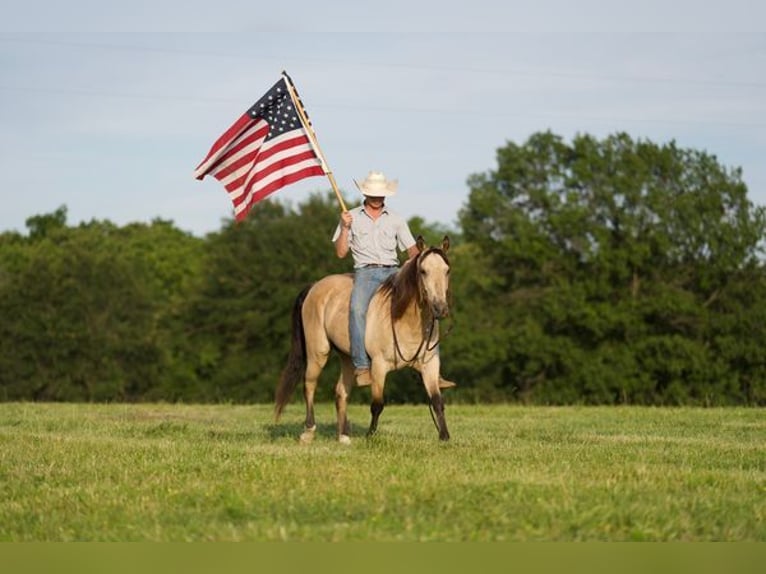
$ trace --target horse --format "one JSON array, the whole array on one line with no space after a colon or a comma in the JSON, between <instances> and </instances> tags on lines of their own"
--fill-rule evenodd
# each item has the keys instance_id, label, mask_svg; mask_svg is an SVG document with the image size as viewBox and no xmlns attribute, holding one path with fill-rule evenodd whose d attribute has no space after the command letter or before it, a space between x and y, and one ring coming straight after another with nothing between
<instances>
[{"instance_id":1,"label":"horse","mask_svg":"<svg viewBox=\"0 0 766 574\"><path fill-rule=\"evenodd\" d=\"M419 254L409 259L377 289L367 310L365 345L371 360L371 420L367 436L375 435L384 405L384 388L386 375L391 371L410 366L419 372L427 393L440 440L447 441L450 437L444 414L444 404L440 388L454 385L440 377L439 336L439 321L450 313L449 262L447 255L450 238L445 235L440 247L427 247L421 235L417 239ZM349 313L353 274L334 274L325 277L307 287L298 295L293 306L291 348L275 394L275 413L277 422L299 382L303 380L306 417L300 441L306 443L313 441L315 435L314 398L318 378L333 349L341 356L341 372L335 388L338 442L350 445L350 428L347 416L347 401L355 381L353 365L350 356Z\"/></svg>"}]
</instances>

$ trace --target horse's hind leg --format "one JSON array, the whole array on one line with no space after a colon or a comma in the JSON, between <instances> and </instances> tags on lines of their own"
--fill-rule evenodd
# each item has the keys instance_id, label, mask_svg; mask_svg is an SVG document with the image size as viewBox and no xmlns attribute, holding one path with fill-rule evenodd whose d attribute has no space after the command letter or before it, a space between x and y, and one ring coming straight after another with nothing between
<instances>
[{"instance_id":1,"label":"horse's hind leg","mask_svg":"<svg viewBox=\"0 0 766 574\"><path fill-rule=\"evenodd\" d=\"M300 437L300 441L306 443L313 441L315 436L316 426L314 411L314 397L317 386L318 378L327 360L327 354L316 354L308 357L304 386L304 395L306 410L306 417L304 427L304 431Z\"/></svg>"},{"instance_id":2,"label":"horse's hind leg","mask_svg":"<svg viewBox=\"0 0 766 574\"><path fill-rule=\"evenodd\" d=\"M341 355L341 372L336 387L336 397L337 429L338 440L343 444L350 444L350 427L347 415L347 402L354 380L354 368L350 358L345 355Z\"/></svg>"},{"instance_id":3,"label":"horse's hind leg","mask_svg":"<svg viewBox=\"0 0 766 574\"><path fill-rule=\"evenodd\" d=\"M367 437L374 435L377 431L379 418L384 408L384 387L386 372L375 369L375 363L373 363L372 373L371 398L371 407L370 405L371 419L370 426L367 433Z\"/></svg>"},{"instance_id":4,"label":"horse's hind leg","mask_svg":"<svg viewBox=\"0 0 766 574\"><path fill-rule=\"evenodd\" d=\"M304 393L306 412L306 416L304 426L304 430L300 436L300 442L307 443L313 441L315 436L316 426L314 412L314 397L317 384L316 379L311 383L307 377L304 386Z\"/></svg>"}]
</instances>

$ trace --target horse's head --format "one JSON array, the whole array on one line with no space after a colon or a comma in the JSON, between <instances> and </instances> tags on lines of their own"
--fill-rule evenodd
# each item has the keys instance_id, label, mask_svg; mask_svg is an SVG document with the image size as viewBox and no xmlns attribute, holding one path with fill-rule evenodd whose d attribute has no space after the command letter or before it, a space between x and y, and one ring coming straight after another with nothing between
<instances>
[{"instance_id":1,"label":"horse's head","mask_svg":"<svg viewBox=\"0 0 766 574\"><path fill-rule=\"evenodd\" d=\"M428 306L435 319L440 319L449 315L449 283L450 265L446 255L449 248L449 238L445 235L440 248L434 247L427 247L421 235L417 239L417 246L420 251L417 261L418 282L422 303Z\"/></svg>"}]
</instances>

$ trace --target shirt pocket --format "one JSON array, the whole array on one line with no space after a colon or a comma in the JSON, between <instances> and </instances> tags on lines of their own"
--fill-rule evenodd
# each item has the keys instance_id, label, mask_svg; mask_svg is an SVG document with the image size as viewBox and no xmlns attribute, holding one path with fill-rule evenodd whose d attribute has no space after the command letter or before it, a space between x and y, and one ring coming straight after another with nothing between
<instances>
[{"instance_id":1,"label":"shirt pocket","mask_svg":"<svg viewBox=\"0 0 766 574\"><path fill-rule=\"evenodd\" d=\"M356 228L356 229L352 227L352 231L351 240L355 243L360 244L363 246L368 246L372 242L372 238L369 229L360 228Z\"/></svg>"},{"instance_id":2,"label":"shirt pocket","mask_svg":"<svg viewBox=\"0 0 766 574\"><path fill-rule=\"evenodd\" d=\"M379 231L378 237L378 241L381 248L386 251L391 251L396 252L397 242L396 233L396 229L385 228Z\"/></svg>"}]
</instances>

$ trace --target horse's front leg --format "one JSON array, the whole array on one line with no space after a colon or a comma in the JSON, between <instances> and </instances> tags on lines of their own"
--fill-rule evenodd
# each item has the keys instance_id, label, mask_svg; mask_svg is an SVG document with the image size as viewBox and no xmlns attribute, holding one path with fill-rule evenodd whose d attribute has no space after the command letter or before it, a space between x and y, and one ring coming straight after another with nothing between
<instances>
[{"instance_id":1,"label":"horse's front leg","mask_svg":"<svg viewBox=\"0 0 766 574\"><path fill-rule=\"evenodd\" d=\"M437 422L437 424L439 435L439 439L443 441L447 441L451 438L446 424L444 412L444 404L442 396L437 387L437 392L430 396L431 405Z\"/></svg>"},{"instance_id":2,"label":"horse's front leg","mask_svg":"<svg viewBox=\"0 0 766 574\"><path fill-rule=\"evenodd\" d=\"M440 368L438 359L436 357L422 366L420 370L424 385L428 394L432 410L435 418L440 440L444 441L448 441L450 437L445 418L445 410L443 398L440 389L440 377L439 372Z\"/></svg>"}]
</instances>

